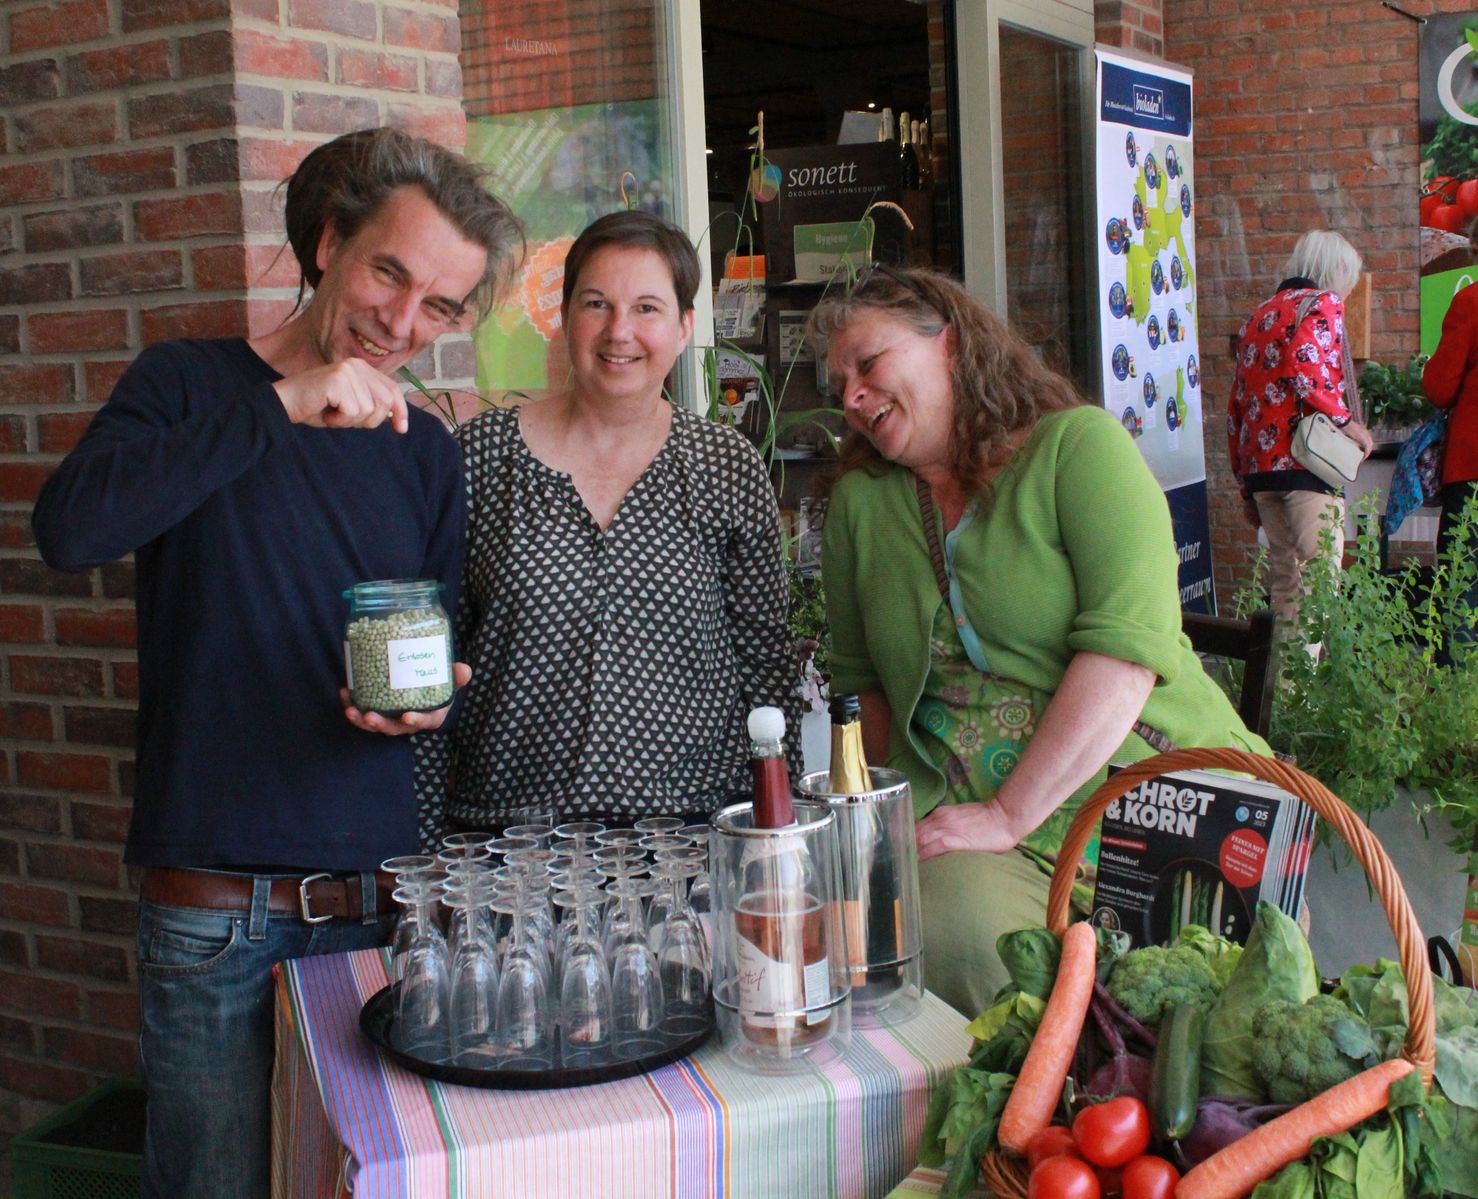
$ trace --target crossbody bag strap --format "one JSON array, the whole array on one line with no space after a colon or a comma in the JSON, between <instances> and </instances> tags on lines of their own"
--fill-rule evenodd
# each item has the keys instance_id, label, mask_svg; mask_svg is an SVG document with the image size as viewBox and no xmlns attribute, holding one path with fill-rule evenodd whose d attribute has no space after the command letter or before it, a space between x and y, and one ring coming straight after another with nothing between
<instances>
[{"instance_id":1,"label":"crossbody bag strap","mask_svg":"<svg viewBox=\"0 0 1478 1199\"><path fill-rule=\"evenodd\" d=\"M939 534L939 523L936 518L931 489L925 480L915 475L915 483L925 538L940 592L946 604L950 603L949 581ZM1137 718L1131 727L1131 731L1160 753L1169 752L1177 747L1165 734Z\"/></svg>"},{"instance_id":2,"label":"crossbody bag strap","mask_svg":"<svg viewBox=\"0 0 1478 1199\"><path fill-rule=\"evenodd\" d=\"M936 518L931 489L926 481L918 475L914 476L924 535L939 589L945 602L949 603L949 582L939 532L939 523Z\"/></svg>"},{"instance_id":3,"label":"crossbody bag strap","mask_svg":"<svg viewBox=\"0 0 1478 1199\"><path fill-rule=\"evenodd\" d=\"M1317 291L1307 296L1296 305L1294 317L1285 340L1285 346L1291 348L1298 331L1314 310L1322 293ZM1295 395L1296 405L1300 420L1309 414L1310 410L1301 397Z\"/></svg>"}]
</instances>

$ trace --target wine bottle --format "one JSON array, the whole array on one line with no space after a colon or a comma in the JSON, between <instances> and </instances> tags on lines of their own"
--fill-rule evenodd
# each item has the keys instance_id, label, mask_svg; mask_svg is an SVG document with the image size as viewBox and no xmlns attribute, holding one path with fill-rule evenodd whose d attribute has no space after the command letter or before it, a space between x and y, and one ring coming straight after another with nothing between
<instances>
[{"instance_id":1,"label":"wine bottle","mask_svg":"<svg viewBox=\"0 0 1478 1199\"><path fill-rule=\"evenodd\" d=\"M905 111L900 114L899 123L899 148L900 182L903 189L914 189L918 187L919 165L911 144L912 128L918 123L910 121L909 114Z\"/></svg>"},{"instance_id":2,"label":"wine bottle","mask_svg":"<svg viewBox=\"0 0 1478 1199\"><path fill-rule=\"evenodd\" d=\"M871 786L862 738L861 709L859 697L854 694L842 694L832 697L829 706L831 722L830 789L834 794L856 795L870 790Z\"/></svg>"},{"instance_id":3,"label":"wine bottle","mask_svg":"<svg viewBox=\"0 0 1478 1199\"><path fill-rule=\"evenodd\" d=\"M911 139L918 166L918 187L927 188L933 184L932 151L929 135L929 124L927 119L914 122L914 129Z\"/></svg>"},{"instance_id":4,"label":"wine bottle","mask_svg":"<svg viewBox=\"0 0 1478 1199\"><path fill-rule=\"evenodd\" d=\"M805 852L788 844L789 838L777 837L772 844L758 843L746 856L742 894L734 912L740 1025L747 1039L774 1049L778 1057L789 1058L795 1050L827 1035L830 1010L811 1011L827 1003L830 973L822 905L815 892L813 872ZM754 827L781 830L796 823L783 749L785 718L778 708L759 707L748 718L754 786Z\"/></svg>"},{"instance_id":5,"label":"wine bottle","mask_svg":"<svg viewBox=\"0 0 1478 1199\"><path fill-rule=\"evenodd\" d=\"M895 991L903 984L897 962L901 955L902 910L896 884L891 842L879 822L872 804L848 809L849 842L844 858L843 922L847 930L849 963L855 999L864 1003ZM832 726L829 790L834 794L857 795L873 790L862 739L860 699L855 695L843 694L833 697L829 706Z\"/></svg>"},{"instance_id":6,"label":"wine bottle","mask_svg":"<svg viewBox=\"0 0 1478 1199\"><path fill-rule=\"evenodd\" d=\"M749 714L747 725L751 746L751 764L754 783L754 824L760 828L781 828L795 823L790 784L783 747L786 724L783 712L778 707L757 707Z\"/></svg>"}]
</instances>

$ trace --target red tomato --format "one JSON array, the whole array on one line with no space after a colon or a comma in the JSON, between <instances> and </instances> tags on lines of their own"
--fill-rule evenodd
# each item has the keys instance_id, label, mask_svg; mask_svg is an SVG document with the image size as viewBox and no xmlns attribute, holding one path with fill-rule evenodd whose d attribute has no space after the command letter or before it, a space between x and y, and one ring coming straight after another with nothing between
<instances>
[{"instance_id":1,"label":"red tomato","mask_svg":"<svg viewBox=\"0 0 1478 1199\"><path fill-rule=\"evenodd\" d=\"M1091 1167L1078 1158L1060 1155L1045 1159L1030 1173L1026 1199L1100 1199L1099 1183Z\"/></svg>"},{"instance_id":2,"label":"red tomato","mask_svg":"<svg viewBox=\"0 0 1478 1199\"><path fill-rule=\"evenodd\" d=\"M1123 1199L1172 1199L1180 1174L1175 1166L1163 1158L1151 1155L1143 1155L1132 1160L1122 1171L1122 1189Z\"/></svg>"},{"instance_id":3,"label":"red tomato","mask_svg":"<svg viewBox=\"0 0 1478 1199\"><path fill-rule=\"evenodd\" d=\"M1121 1166L1143 1153L1151 1139L1148 1110L1142 1100L1126 1095L1088 1106L1079 1112L1073 1123L1073 1138L1080 1152L1087 1161L1100 1166Z\"/></svg>"},{"instance_id":4,"label":"red tomato","mask_svg":"<svg viewBox=\"0 0 1478 1199\"><path fill-rule=\"evenodd\" d=\"M1452 176L1442 175L1434 178L1427 186L1428 192L1440 195L1444 202L1449 204L1454 201L1457 182Z\"/></svg>"},{"instance_id":5,"label":"red tomato","mask_svg":"<svg viewBox=\"0 0 1478 1199\"><path fill-rule=\"evenodd\" d=\"M1027 1143L1026 1154L1029 1166L1033 1170L1044 1160L1051 1157L1063 1155L1078 1157L1071 1130L1065 1126L1053 1125L1034 1135Z\"/></svg>"},{"instance_id":6,"label":"red tomato","mask_svg":"<svg viewBox=\"0 0 1478 1199\"><path fill-rule=\"evenodd\" d=\"M1469 179L1461 183L1457 189L1455 203L1469 219L1478 214L1478 179Z\"/></svg>"},{"instance_id":7,"label":"red tomato","mask_svg":"<svg viewBox=\"0 0 1478 1199\"><path fill-rule=\"evenodd\" d=\"M1431 226L1431 219L1436 210L1445 204L1440 196L1435 193L1421 197L1419 203L1420 223L1425 226Z\"/></svg>"},{"instance_id":8,"label":"red tomato","mask_svg":"<svg viewBox=\"0 0 1478 1199\"><path fill-rule=\"evenodd\" d=\"M1454 203L1438 207L1433 213L1429 223L1432 227L1460 234L1467 219L1460 207Z\"/></svg>"}]
</instances>

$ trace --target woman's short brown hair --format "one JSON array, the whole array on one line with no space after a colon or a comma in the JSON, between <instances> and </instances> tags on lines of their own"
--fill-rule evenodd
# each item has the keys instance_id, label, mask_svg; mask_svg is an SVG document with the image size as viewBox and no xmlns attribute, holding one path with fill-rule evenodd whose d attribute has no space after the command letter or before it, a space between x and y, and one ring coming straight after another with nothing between
<instances>
[{"instance_id":1,"label":"woman's short brown hair","mask_svg":"<svg viewBox=\"0 0 1478 1199\"><path fill-rule=\"evenodd\" d=\"M345 134L310 151L286 182L285 222L288 239L302 273L299 304L306 286L317 287L322 277L316 257L324 229L332 224L341 239L351 240L398 188L417 186L464 237L485 249L488 263L468 299L479 315L484 317L518 270L525 247L522 223L503 202L487 190L487 170L444 147L393 128L372 128Z\"/></svg>"},{"instance_id":2,"label":"woman's short brown hair","mask_svg":"<svg viewBox=\"0 0 1478 1199\"><path fill-rule=\"evenodd\" d=\"M1044 364L1034 348L951 277L938 271L877 266L863 273L851 288L824 297L810 315L807 330L816 353L825 356L831 339L864 312L878 312L928 338L947 328L952 332L951 378L954 406L949 448L951 472L969 496L983 492L992 473L1009 458L1015 447L1014 435L1034 427L1043 414L1080 405L1086 401L1070 381ZM883 461L863 435L852 432L843 445L841 472Z\"/></svg>"},{"instance_id":3,"label":"woman's short brown hair","mask_svg":"<svg viewBox=\"0 0 1478 1199\"><path fill-rule=\"evenodd\" d=\"M650 249L663 258L669 269L681 315L692 310L702 274L699 259L691 241L683 230L663 219L643 210L624 210L601 216L579 235L566 255L563 278L562 311L567 313L580 272L594 252L609 246Z\"/></svg>"}]
</instances>

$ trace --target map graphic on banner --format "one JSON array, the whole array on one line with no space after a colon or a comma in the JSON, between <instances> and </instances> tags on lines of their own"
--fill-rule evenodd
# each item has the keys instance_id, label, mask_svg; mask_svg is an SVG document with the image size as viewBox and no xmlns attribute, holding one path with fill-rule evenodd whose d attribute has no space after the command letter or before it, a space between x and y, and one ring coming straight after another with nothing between
<instances>
[{"instance_id":1,"label":"map graphic on banner","mask_svg":"<svg viewBox=\"0 0 1478 1199\"><path fill-rule=\"evenodd\" d=\"M1099 50L1097 54L1096 240L1104 404L1132 435L1169 501L1181 563L1179 579L1181 607L1210 612L1214 606L1206 493L1203 408L1197 323L1191 75L1183 71Z\"/></svg>"}]
</instances>

